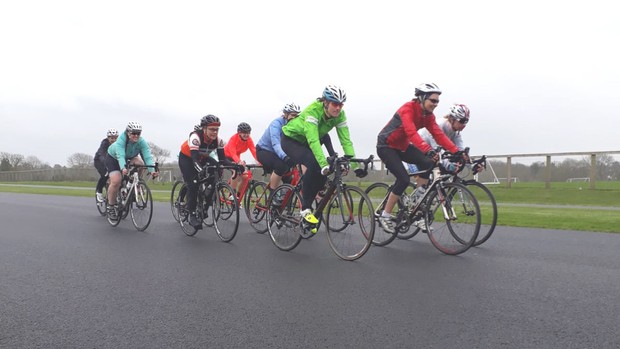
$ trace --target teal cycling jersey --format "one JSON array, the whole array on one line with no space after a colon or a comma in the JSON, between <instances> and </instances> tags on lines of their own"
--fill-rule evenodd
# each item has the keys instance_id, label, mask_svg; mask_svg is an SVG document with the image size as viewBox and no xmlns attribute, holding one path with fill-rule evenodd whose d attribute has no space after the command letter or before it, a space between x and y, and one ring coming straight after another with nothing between
<instances>
[{"instance_id":1,"label":"teal cycling jersey","mask_svg":"<svg viewBox=\"0 0 620 349\"><path fill-rule=\"evenodd\" d=\"M135 143L128 141L127 134L128 133L124 132L119 135L117 140L108 148L108 154L117 159L121 168L125 166L127 160L129 160L140 154L142 155L145 165L152 166L155 164L147 142L142 136ZM154 168L148 168L148 172L153 172Z\"/></svg>"},{"instance_id":2,"label":"teal cycling jersey","mask_svg":"<svg viewBox=\"0 0 620 349\"><path fill-rule=\"evenodd\" d=\"M302 111L299 116L291 120L282 128L282 132L287 136L302 144L307 144L313 153L319 165L322 167L329 166L321 146L320 139L327 134L334 128L336 128L338 137L344 152L348 156L355 157L354 149L351 140L344 110L341 110L339 115L334 118L326 118L322 101L316 100ZM354 168L356 164L352 164Z\"/></svg>"}]
</instances>

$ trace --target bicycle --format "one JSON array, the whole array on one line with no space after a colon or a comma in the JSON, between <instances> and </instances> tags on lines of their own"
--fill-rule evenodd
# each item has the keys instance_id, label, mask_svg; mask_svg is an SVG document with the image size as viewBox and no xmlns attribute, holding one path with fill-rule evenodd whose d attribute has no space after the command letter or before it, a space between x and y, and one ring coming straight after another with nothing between
<instances>
[{"instance_id":1,"label":"bicycle","mask_svg":"<svg viewBox=\"0 0 620 349\"><path fill-rule=\"evenodd\" d=\"M458 255L468 250L475 242L480 229L481 215L478 203L474 195L465 185L452 181L452 175L438 163L434 168L409 174L409 176L417 176L432 173L432 180L422 197L416 203L413 193L401 196L397 204L398 210L395 219L396 227L394 233L387 233L381 229L379 234L375 234L374 245L385 246L394 240L399 233L405 232L417 221L422 220L422 228L418 227L411 233L412 237L421 230L426 232L432 244L441 252L450 255ZM374 212L375 221L380 225L379 218L383 210L393 186L385 184L367 188L366 193L372 198L379 198L380 202ZM454 155L458 157L463 156L458 153Z\"/></svg>"},{"instance_id":2,"label":"bicycle","mask_svg":"<svg viewBox=\"0 0 620 349\"><path fill-rule=\"evenodd\" d=\"M205 166L194 181L199 185L197 200L196 212L197 218L209 227L214 227L219 238L225 242L229 242L235 237L238 230L239 222L239 205L233 189L222 177L222 170L227 169L233 169L237 174L240 170L239 165L225 165L218 163L219 164ZM186 235L193 236L197 233L198 229L189 223L189 217L190 213L187 207L185 200L186 185L184 182L180 189L174 205L177 208L180 226ZM211 213L209 216L209 208Z\"/></svg>"},{"instance_id":3,"label":"bicycle","mask_svg":"<svg viewBox=\"0 0 620 349\"><path fill-rule=\"evenodd\" d=\"M372 203L366 194L360 188L343 183L342 177L348 173L350 162L363 163L366 171L372 162L372 155L367 159L357 159L345 157L332 157L328 158L334 178L326 182L324 196L320 199L314 212L315 217L324 219L329 244L332 250L339 258L350 261L360 258L367 252L373 239L375 228ZM315 234L317 230L317 225L308 224L301 216L301 185L283 184L276 188L268 201L269 212L266 216L269 234L276 247L284 251L289 251L295 248L305 235ZM327 207L326 215L322 218L325 207ZM275 201L279 196L282 200Z\"/></svg>"},{"instance_id":4,"label":"bicycle","mask_svg":"<svg viewBox=\"0 0 620 349\"><path fill-rule=\"evenodd\" d=\"M179 221L178 210L177 205L174 203L178 202L181 189L185 181L181 180L176 180L172 187L171 192L170 202L172 214L174 218L178 223ZM184 196L184 191L183 194Z\"/></svg>"},{"instance_id":5,"label":"bicycle","mask_svg":"<svg viewBox=\"0 0 620 349\"><path fill-rule=\"evenodd\" d=\"M114 216L107 214L107 219L110 225L114 227L118 225L122 219L124 219L130 214L134 227L139 231L143 231L147 229L152 219L153 207L153 201L151 191L145 180L141 179L139 175L139 170L143 168L154 168L158 173L158 163L154 165L142 165L128 164L128 174L123 176L117 198L117 205Z\"/></svg>"},{"instance_id":6,"label":"bicycle","mask_svg":"<svg viewBox=\"0 0 620 349\"><path fill-rule=\"evenodd\" d=\"M253 179L251 179L248 185L248 189L244 198L243 206L251 226L260 234L264 234L268 229L265 217L268 210L268 206L269 192L267 189L267 183ZM282 176L282 181L285 183L295 185L300 182L300 169L296 166ZM249 168L262 168L262 166L256 165L245 165Z\"/></svg>"},{"instance_id":7,"label":"bicycle","mask_svg":"<svg viewBox=\"0 0 620 349\"><path fill-rule=\"evenodd\" d=\"M102 189L103 200L101 201L97 200L96 196L95 198L96 204L97 209L101 216L106 216L107 214L107 202L108 202L107 198L107 194L109 183L107 180L105 185Z\"/></svg>"}]
</instances>

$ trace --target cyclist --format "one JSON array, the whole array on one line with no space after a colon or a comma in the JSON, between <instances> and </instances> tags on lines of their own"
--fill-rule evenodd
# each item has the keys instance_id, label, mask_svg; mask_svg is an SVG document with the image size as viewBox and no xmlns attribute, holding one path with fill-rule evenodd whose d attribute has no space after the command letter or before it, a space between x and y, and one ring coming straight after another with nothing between
<instances>
[{"instance_id":1,"label":"cyclist","mask_svg":"<svg viewBox=\"0 0 620 349\"><path fill-rule=\"evenodd\" d=\"M102 139L100 146L97 151L94 158L94 165L100 176L96 186L96 198L98 202L103 202L104 198L102 192L103 188L108 180L107 170L105 164L105 160L107 156L107 152L110 145L114 143L118 137L118 131L114 128L110 128L107 132L106 138Z\"/></svg>"},{"instance_id":2,"label":"cyclist","mask_svg":"<svg viewBox=\"0 0 620 349\"><path fill-rule=\"evenodd\" d=\"M350 137L343 106L346 101L346 94L344 90L334 85L328 85L324 90L322 96L303 110L297 118L290 120L282 129L283 134L281 143L284 151L296 164L301 164L305 167L302 183L302 216L307 223L314 224L319 223L312 211L312 203L316 195L324 185L326 181L326 177L329 173L330 167L321 147L321 140L331 129L336 128L339 140L346 156L354 157L355 153ZM354 162L355 174L360 178L366 176L367 172L360 168Z\"/></svg>"},{"instance_id":3,"label":"cyclist","mask_svg":"<svg viewBox=\"0 0 620 349\"><path fill-rule=\"evenodd\" d=\"M220 126L220 120L216 115L209 114L202 117L199 125L195 126L193 131L189 134L188 139L183 142L180 150L178 163L187 189L186 196L187 209L190 213L189 218L189 224L198 229L202 229L202 222L196 217L197 195L199 185L194 180L206 164L213 164L217 162L210 153L224 147L223 140L218 138L218 134ZM210 198L207 198L207 203L211 202Z\"/></svg>"},{"instance_id":4,"label":"cyclist","mask_svg":"<svg viewBox=\"0 0 620 349\"><path fill-rule=\"evenodd\" d=\"M237 128L237 133L233 135L225 146L224 152L227 159L239 165L245 166L245 161L240 160L240 155L249 150L256 161L260 163L260 162L257 158L255 145L250 135L251 131L251 126L245 122L241 122ZM248 173L244 171L243 174L237 176L231 180L231 186L238 195L240 190L241 189L246 187L249 179L248 177Z\"/></svg>"},{"instance_id":5,"label":"cyclist","mask_svg":"<svg viewBox=\"0 0 620 349\"><path fill-rule=\"evenodd\" d=\"M434 148L423 140L417 131L425 127L436 141L445 149L453 153L459 151L457 147L443 132L437 124L433 112L439 102L439 96L442 92L435 83L425 83L415 88L415 96L413 100L406 103L399 108L383 129L379 132L377 140L377 153L389 171L394 174L396 180L379 220L382 227L387 233L395 233L395 228L391 213L395 205L410 182L410 178L402 162L414 163L420 171L431 169L440 158ZM429 174L416 177L417 188L415 194L418 198L422 196L429 178ZM421 220L413 223L423 229L425 223Z\"/></svg>"},{"instance_id":6,"label":"cyclist","mask_svg":"<svg viewBox=\"0 0 620 349\"><path fill-rule=\"evenodd\" d=\"M439 125L442 130L458 148L461 151L466 150L461 135L461 131L463 131L470 119L470 110L465 104L455 104L450 108L450 112L444 116L444 121ZM425 128L419 132L423 140L434 148L438 146L436 141L432 137L430 133ZM482 168L482 164L475 164L472 170L474 174L478 173ZM449 159L445 159L444 165L446 168L454 163L449 163ZM469 162L468 154L464 153L463 156L466 163Z\"/></svg>"},{"instance_id":7,"label":"cyclist","mask_svg":"<svg viewBox=\"0 0 620 349\"><path fill-rule=\"evenodd\" d=\"M256 145L256 153L258 161L263 165L263 168L266 173L271 173L268 189L272 190L281 184L282 177L294 164L288 155L282 150L281 141L282 127L290 120L298 116L301 111L299 106L294 103L289 103L284 106L283 110L283 115L272 121L259 140Z\"/></svg>"},{"instance_id":8,"label":"cyclist","mask_svg":"<svg viewBox=\"0 0 620 349\"><path fill-rule=\"evenodd\" d=\"M132 121L127 124L126 129L108 149L108 153L105 164L109 175L108 200L108 214L114 217L117 213L117 194L121 184L123 176L128 173L127 167L127 163L138 165L144 165L153 166L154 162L147 141L141 137L142 129L141 124ZM153 167L149 167L148 172L155 178L158 174Z\"/></svg>"}]
</instances>

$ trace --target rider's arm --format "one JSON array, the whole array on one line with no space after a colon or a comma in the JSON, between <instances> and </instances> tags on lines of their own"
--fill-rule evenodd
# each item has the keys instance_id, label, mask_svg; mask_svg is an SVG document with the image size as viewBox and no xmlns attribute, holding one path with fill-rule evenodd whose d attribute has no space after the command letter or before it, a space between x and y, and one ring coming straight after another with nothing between
<instances>
[{"instance_id":1,"label":"rider's arm","mask_svg":"<svg viewBox=\"0 0 620 349\"><path fill-rule=\"evenodd\" d=\"M238 133L236 133L231 137L229 141L224 148L225 154L225 156L231 159L236 163L240 162L240 157L238 153L237 152L238 144L240 140Z\"/></svg>"},{"instance_id":2,"label":"rider's arm","mask_svg":"<svg viewBox=\"0 0 620 349\"><path fill-rule=\"evenodd\" d=\"M145 165L150 166L154 166L154 160L151 153L150 148L147 142L144 138L141 137L138 142L138 147L139 145L140 152L144 158L144 161ZM149 167L147 172L151 173L155 171L154 167Z\"/></svg>"},{"instance_id":3,"label":"rider's arm","mask_svg":"<svg viewBox=\"0 0 620 349\"><path fill-rule=\"evenodd\" d=\"M397 112L399 115L401 120L402 126L408 139L415 147L419 149L424 153L426 153L433 149L429 144L424 141L418 132L418 128L416 123L414 121L417 115L418 121L421 125L423 117L416 114L418 113L416 104L412 102L408 102L400 108ZM431 116L427 116L426 118Z\"/></svg>"},{"instance_id":4,"label":"rider's arm","mask_svg":"<svg viewBox=\"0 0 620 349\"><path fill-rule=\"evenodd\" d=\"M118 162L121 169L123 169L125 165L126 161L125 155L125 149L127 145L127 137L126 132L122 132L117 139L117 141L111 145L108 149L108 154L116 158Z\"/></svg>"},{"instance_id":5,"label":"rider's arm","mask_svg":"<svg viewBox=\"0 0 620 349\"><path fill-rule=\"evenodd\" d=\"M424 121L425 121L425 126L426 128L432 136L435 141L443 148L451 153L455 153L459 151L459 149L450 139L437 124L435 120L434 116L427 116Z\"/></svg>"},{"instance_id":6,"label":"rider's arm","mask_svg":"<svg viewBox=\"0 0 620 349\"><path fill-rule=\"evenodd\" d=\"M257 162L257 163L261 163L260 162L257 158L256 152L256 148L252 138L249 136L247 141L248 143L248 148L250 151L252 155Z\"/></svg>"},{"instance_id":7,"label":"rider's arm","mask_svg":"<svg viewBox=\"0 0 620 349\"><path fill-rule=\"evenodd\" d=\"M346 117L342 111L339 123L336 126L337 134L342 147L344 152L346 156L355 157L355 153L352 142L350 139L350 135L348 127L346 121ZM352 169L357 169L358 164L354 162L350 164Z\"/></svg>"},{"instance_id":8,"label":"rider's arm","mask_svg":"<svg viewBox=\"0 0 620 349\"><path fill-rule=\"evenodd\" d=\"M269 127L270 137L271 144L274 150L280 159L284 160L287 155L283 150L281 144L281 139L282 129L283 123L279 120L285 120L281 118L272 122Z\"/></svg>"},{"instance_id":9,"label":"rider's arm","mask_svg":"<svg viewBox=\"0 0 620 349\"><path fill-rule=\"evenodd\" d=\"M320 142L319 137L318 126L318 122L319 118L313 115L308 115L303 125L304 134L309 147L310 148L320 167L321 168L328 166L328 163L323 152Z\"/></svg>"}]
</instances>

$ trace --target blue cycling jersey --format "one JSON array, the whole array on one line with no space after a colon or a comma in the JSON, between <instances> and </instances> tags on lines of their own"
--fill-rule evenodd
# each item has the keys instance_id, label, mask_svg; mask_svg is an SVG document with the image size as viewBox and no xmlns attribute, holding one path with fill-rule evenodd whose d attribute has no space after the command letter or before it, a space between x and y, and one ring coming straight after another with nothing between
<instances>
[{"instance_id":1,"label":"blue cycling jersey","mask_svg":"<svg viewBox=\"0 0 620 349\"><path fill-rule=\"evenodd\" d=\"M284 117L279 117L271 122L269 126L264 133L256 145L260 148L277 154L280 159L284 160L287 155L283 150L281 146L281 140L282 128L287 122Z\"/></svg>"}]
</instances>

